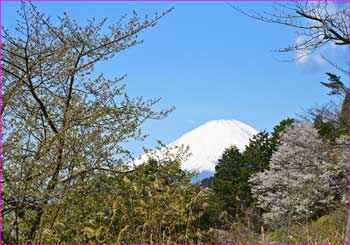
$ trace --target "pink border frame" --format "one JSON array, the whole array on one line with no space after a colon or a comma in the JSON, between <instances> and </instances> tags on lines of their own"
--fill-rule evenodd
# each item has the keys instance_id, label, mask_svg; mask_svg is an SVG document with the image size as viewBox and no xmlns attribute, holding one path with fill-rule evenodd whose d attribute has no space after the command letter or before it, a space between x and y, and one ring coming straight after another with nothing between
<instances>
[{"instance_id":1,"label":"pink border frame","mask_svg":"<svg viewBox=\"0 0 350 245\"><path fill-rule=\"evenodd\" d=\"M297 2L297 0L37 0L33 1L29 0L31 2ZM2 188L2 145L3 136L2 127L2 116L0 119L0 245L2 240ZM347 219L350 219L350 154L350 135L348 135L348 161L347 172L348 170L347 186L349 191L348 195L347 214ZM0 108L2 108L2 48L1 50L2 42L2 35L0 29L0 94ZM22 0L0 0L0 28L2 27L2 2L19 2ZM340 2L349 3L348 9L350 14L350 0L326 0L329 2ZM349 105L348 112L348 128L350 133L350 107ZM350 47L348 47L348 57L349 71L350 69ZM325 1L323 0L299 0L300 2L305 1L314 2ZM61 244L64 245L92 245L90 244ZM348 78L348 84L350 89L350 72ZM149 245L141 243L139 244L128 244L131 245ZM220 244L203 244L206 245L222 245ZM261 243L259 244L250 244L253 245L260 245L265 243ZM42 245L53 245L51 244L39 244ZM350 19L348 27L350 30ZM18 245L16 244L6 244L9 245ZM152 244L155 245L164 245L162 244ZM107 244L110 245L117 245L115 244ZM350 237L350 231L348 231L348 232ZM28 244L21 244L24 245L30 245ZM291 244L284 244L287 245L293 245ZM308 245L306 244L299 244L302 245ZM185 245L191 245L190 243ZM269 243L264 245L270 245ZM319 244L322 245L327 245L325 244Z\"/></svg>"}]
</instances>

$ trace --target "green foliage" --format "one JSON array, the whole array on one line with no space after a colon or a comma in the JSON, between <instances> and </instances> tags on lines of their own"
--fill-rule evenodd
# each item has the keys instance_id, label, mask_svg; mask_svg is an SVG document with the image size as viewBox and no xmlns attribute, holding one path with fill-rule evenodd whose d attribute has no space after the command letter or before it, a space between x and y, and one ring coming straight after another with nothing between
<instances>
[{"instance_id":1,"label":"green foliage","mask_svg":"<svg viewBox=\"0 0 350 245\"><path fill-rule=\"evenodd\" d=\"M3 123L3 230L2 238L4 243L59 243L63 241L70 243L82 243L92 239L94 232L95 242L104 241L105 227L101 228L87 223L105 212L105 204L112 192L116 191L112 178L118 179L128 168L124 163L129 161L130 152L121 145L130 140L143 140L145 136L140 129L144 122L150 119L161 119L167 116L173 109L157 111L152 110L160 99L145 100L141 97L131 98L125 93L125 86L119 82L126 76L111 79L107 78L103 75L92 76L95 67L101 60L109 60L119 52L141 43L138 35L142 30L155 26L162 16L166 15L170 10L150 18L141 18L135 13L129 18L122 18L103 33L105 20L99 21L92 19L82 26L65 14L54 22L39 12L35 6L29 3L22 3L19 13L20 19L13 35L9 30L3 29L2 60L2 68L3 102L1 110ZM105 181L103 176L108 176Z\"/></svg>"},{"instance_id":2,"label":"green foliage","mask_svg":"<svg viewBox=\"0 0 350 245\"><path fill-rule=\"evenodd\" d=\"M243 151L243 156L244 160L248 166L250 171L250 175L259 172L263 171L269 167L270 160L272 155L277 149L280 143L281 134L284 130L287 127L293 123L294 119L287 118L289 119L282 120L278 125L274 127L273 131L270 136L268 132L264 131L260 132L252 137L249 141L249 143L246 147L244 153Z\"/></svg>"},{"instance_id":3,"label":"green foliage","mask_svg":"<svg viewBox=\"0 0 350 245\"><path fill-rule=\"evenodd\" d=\"M295 120L291 118L288 118L283 120L276 126L275 126L271 135L271 137L272 151L276 151L280 142L281 133L289 126L293 124L295 121Z\"/></svg>"},{"instance_id":4,"label":"green foliage","mask_svg":"<svg viewBox=\"0 0 350 245\"><path fill-rule=\"evenodd\" d=\"M203 187L212 188L213 182L213 177L211 176L212 177L205 178L202 180L201 181L201 186Z\"/></svg>"},{"instance_id":5,"label":"green foliage","mask_svg":"<svg viewBox=\"0 0 350 245\"><path fill-rule=\"evenodd\" d=\"M207 222L211 222L221 228L230 226L234 222L239 220L248 225L250 229L256 230L260 228L261 220L261 210L256 207L256 200L252 197L251 190L251 185L248 180L254 174L268 169L272 154L278 148L280 133L295 120L291 119L286 119L276 126L271 136L265 131L260 132L251 138L243 153L240 153L238 149L234 146L226 149L216 167L216 172L213 178L213 193L207 215Z\"/></svg>"},{"instance_id":6,"label":"green foliage","mask_svg":"<svg viewBox=\"0 0 350 245\"><path fill-rule=\"evenodd\" d=\"M319 135L325 139L327 139L333 141L339 136L339 131L337 127L335 122L331 121L324 120L321 114L320 114L316 116L314 120L314 126L318 131Z\"/></svg>"},{"instance_id":7,"label":"green foliage","mask_svg":"<svg viewBox=\"0 0 350 245\"><path fill-rule=\"evenodd\" d=\"M234 223L228 230L214 229L210 229L208 237L208 243L235 244L344 244L344 238L347 212L346 207L341 207L332 212L306 224L296 224L273 231L265 231L262 227L257 233L247 228L243 223Z\"/></svg>"},{"instance_id":8,"label":"green foliage","mask_svg":"<svg viewBox=\"0 0 350 245\"><path fill-rule=\"evenodd\" d=\"M326 73L326 74L328 77L329 82L321 82L322 85L330 89L329 95L339 95L345 98L348 93L348 90L345 85L340 81L341 77L331 73Z\"/></svg>"},{"instance_id":9,"label":"green foliage","mask_svg":"<svg viewBox=\"0 0 350 245\"><path fill-rule=\"evenodd\" d=\"M128 19L122 18L102 35L105 21L90 20L82 27L65 14L55 22L40 13L34 5L23 3L19 12L20 18L15 34L3 29L2 59L3 81L3 101L1 112L3 123L3 181L2 238L4 243L77 243L163 243L243 243L276 242L291 243L340 242L344 228L343 223L344 211L339 215L331 214L305 226L296 225L265 234L260 228L261 211L251 193L251 187L248 181L251 175L269 169L271 157L280 145L280 134L294 119L283 120L274 130L271 136L265 131L259 133L252 138L242 154L234 145L225 150L217 166L215 175L208 183L209 188L202 188L197 184L190 183L195 173L180 170L181 163L186 156L186 151L179 150L176 156L170 156L170 151L166 148L162 158L153 156L150 160L134 168L130 167L130 152L121 146L131 140L142 140L147 136L139 129L149 119L161 119L167 116L174 108L157 111L152 110L160 99L145 100L141 97L131 98L125 93L125 85L121 83L125 75L110 80L103 75L91 76L99 61L111 59L119 52L142 43L137 34L145 29L153 27L169 10L152 18L141 18L135 13ZM336 141L339 136L348 133L349 94L339 77L329 73L329 82L321 84L331 89L330 95L345 96L338 120L329 120L321 113L313 122L323 137ZM332 181L344 178L344 173L340 172Z\"/></svg>"},{"instance_id":10,"label":"green foliage","mask_svg":"<svg viewBox=\"0 0 350 245\"><path fill-rule=\"evenodd\" d=\"M262 131L255 135L250 139L249 143L246 147L244 152L243 155L244 160L248 166L250 171L250 173L254 173L262 171L267 168L268 168L270 159L274 148L272 141L269 136L268 132L264 131Z\"/></svg>"},{"instance_id":11,"label":"green foliage","mask_svg":"<svg viewBox=\"0 0 350 245\"><path fill-rule=\"evenodd\" d=\"M228 219L232 220L234 217L242 215L243 208L246 207L249 193L249 188L247 180L249 176L249 172L246 164L244 161L243 156L239 151L237 147L233 146L227 149L226 149L222 156L222 158L218 160L218 163L216 167L216 172L213 179L213 189L214 195L213 199L215 200L217 207L220 212L227 211Z\"/></svg>"},{"instance_id":12,"label":"green foliage","mask_svg":"<svg viewBox=\"0 0 350 245\"><path fill-rule=\"evenodd\" d=\"M349 118L350 110L349 103L350 97L348 93L344 100L342 104L341 110L339 118L339 125L338 134L341 135L348 135L349 133Z\"/></svg>"},{"instance_id":13,"label":"green foliage","mask_svg":"<svg viewBox=\"0 0 350 245\"><path fill-rule=\"evenodd\" d=\"M266 233L262 242L267 243L273 243L294 244L298 243L303 244L344 244L344 237L346 224L346 220L347 212L345 206L334 211L327 215L325 215L316 220L304 225L296 224L289 227L281 228L275 231Z\"/></svg>"},{"instance_id":14,"label":"green foliage","mask_svg":"<svg viewBox=\"0 0 350 245\"><path fill-rule=\"evenodd\" d=\"M105 208L104 219L98 219L98 216L94 216L92 222L95 233L95 237L89 238L87 242L98 243L97 231L103 228L104 233L104 238L103 242L112 243L192 243L200 241L201 235L196 227L197 217L198 213L192 213L197 204L200 197L198 186L190 184L190 180L195 175L181 171L179 162L175 161L171 162L160 162L152 160L137 167L134 172L119 179L114 184L113 188L115 191L107 202Z\"/></svg>"},{"instance_id":15,"label":"green foliage","mask_svg":"<svg viewBox=\"0 0 350 245\"><path fill-rule=\"evenodd\" d=\"M324 138L334 141L334 140L342 135L348 135L348 130L349 124L348 126L349 110L349 89L340 81L341 77L335 75L331 73L327 73L329 82L321 82L321 84L330 89L329 95L337 95L344 99L343 100L340 112L335 119L331 118L324 112L320 112L314 116L314 126L319 130L319 134Z\"/></svg>"},{"instance_id":16,"label":"green foliage","mask_svg":"<svg viewBox=\"0 0 350 245\"><path fill-rule=\"evenodd\" d=\"M161 161L151 160L123 174L113 175L103 172L84 180L86 185L78 184L58 200L46 206L38 232L38 239L45 243L155 243L201 243L206 236L199 228L199 220L206 207L208 192L200 189L199 184L189 183L195 174L181 170L179 162L175 159L174 161Z\"/></svg>"}]
</instances>

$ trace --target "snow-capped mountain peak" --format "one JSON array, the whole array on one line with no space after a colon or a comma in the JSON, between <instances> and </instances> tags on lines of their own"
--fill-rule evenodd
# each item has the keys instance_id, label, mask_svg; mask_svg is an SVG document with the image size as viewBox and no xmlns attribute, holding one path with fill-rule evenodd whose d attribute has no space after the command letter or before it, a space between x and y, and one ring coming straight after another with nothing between
<instances>
[{"instance_id":1,"label":"snow-capped mountain peak","mask_svg":"<svg viewBox=\"0 0 350 245\"><path fill-rule=\"evenodd\" d=\"M171 147L184 145L188 146L192 155L182 164L182 168L188 170L193 170L201 172L204 171L209 171L214 172L217 161L222 155L225 149L234 144L239 150L243 151L245 147L249 142L249 139L259 131L237 120L212 120L198 127L187 133L172 143L167 146ZM146 160L145 156L141 156L140 160Z\"/></svg>"}]
</instances>

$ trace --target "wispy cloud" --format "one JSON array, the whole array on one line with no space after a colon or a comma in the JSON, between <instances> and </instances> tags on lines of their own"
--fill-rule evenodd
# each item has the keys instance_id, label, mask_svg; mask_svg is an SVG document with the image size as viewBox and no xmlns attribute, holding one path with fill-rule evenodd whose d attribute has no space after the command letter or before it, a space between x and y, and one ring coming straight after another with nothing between
<instances>
[{"instance_id":1,"label":"wispy cloud","mask_svg":"<svg viewBox=\"0 0 350 245\"><path fill-rule=\"evenodd\" d=\"M322 53L326 52L331 49L336 49L337 47L338 46L331 42L323 46L317 51L313 52L312 50L304 49L297 50L295 53L295 57L299 65L310 66L314 68L317 66L322 66L328 62L322 57ZM327 2L327 9L320 8L318 13L322 16L336 14L339 7L336 3L331 2ZM307 40L306 36L301 35L297 37L295 41L295 45L301 44ZM318 21L313 20L309 19L307 20L310 25L319 25ZM317 38L320 40L324 37L320 36Z\"/></svg>"}]
</instances>

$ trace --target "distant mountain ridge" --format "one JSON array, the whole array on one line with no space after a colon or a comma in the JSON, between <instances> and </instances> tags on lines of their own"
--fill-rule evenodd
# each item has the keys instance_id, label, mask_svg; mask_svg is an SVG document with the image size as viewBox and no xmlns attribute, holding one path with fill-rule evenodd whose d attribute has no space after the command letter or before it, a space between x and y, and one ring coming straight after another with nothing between
<instances>
[{"instance_id":1,"label":"distant mountain ridge","mask_svg":"<svg viewBox=\"0 0 350 245\"><path fill-rule=\"evenodd\" d=\"M201 172L205 171L214 172L217 161L222 155L225 149L234 144L240 151L243 151L248 143L250 138L254 135L258 133L258 131L250 126L237 120L212 120L198 127L187 133L172 143L166 146L172 147L184 145L189 147L190 151L192 154L182 165L182 169ZM136 163L147 160L147 155L142 155Z\"/></svg>"}]
</instances>

